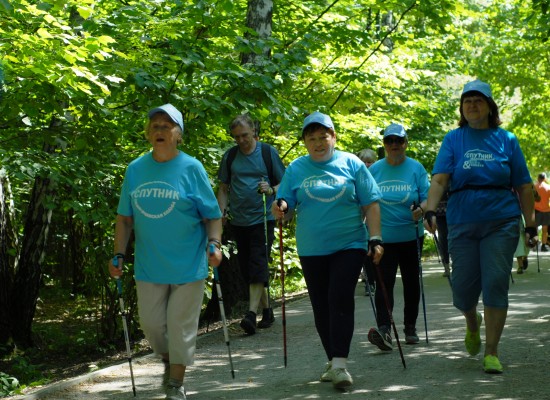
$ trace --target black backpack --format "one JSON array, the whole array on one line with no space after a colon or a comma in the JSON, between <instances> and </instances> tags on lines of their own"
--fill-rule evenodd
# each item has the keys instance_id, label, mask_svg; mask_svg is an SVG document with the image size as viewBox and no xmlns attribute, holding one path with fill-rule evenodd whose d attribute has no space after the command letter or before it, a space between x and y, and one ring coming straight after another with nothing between
<instances>
[{"instance_id":1,"label":"black backpack","mask_svg":"<svg viewBox=\"0 0 550 400\"><path fill-rule=\"evenodd\" d=\"M273 186L275 186L280 183L280 182L275 179L273 172L273 167L271 154L270 145L266 144L262 142L258 142L261 146L261 151L263 160L268 172L269 183ZM229 150L228 155L226 161L226 168L228 173L229 183L231 180L231 166L233 162L236 157L239 147L235 146Z\"/></svg>"}]
</instances>

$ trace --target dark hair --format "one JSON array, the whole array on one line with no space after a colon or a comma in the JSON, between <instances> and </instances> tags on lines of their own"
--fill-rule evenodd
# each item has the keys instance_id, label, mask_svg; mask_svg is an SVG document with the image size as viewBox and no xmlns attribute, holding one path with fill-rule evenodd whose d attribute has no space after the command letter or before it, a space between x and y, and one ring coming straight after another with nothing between
<instances>
[{"instance_id":1,"label":"dark hair","mask_svg":"<svg viewBox=\"0 0 550 400\"><path fill-rule=\"evenodd\" d=\"M488 118L489 120L489 125L491 128L495 128L502 124L499 115L499 110L497 105L492 98L487 97L481 93L477 91L472 91L461 96L460 102L460 109L459 107L460 115L460 119L458 123L459 127L462 127L468 125L468 123L464 116L463 111L463 101L467 98L476 96L480 96L484 98L487 102L490 110Z\"/></svg>"},{"instance_id":2,"label":"dark hair","mask_svg":"<svg viewBox=\"0 0 550 400\"><path fill-rule=\"evenodd\" d=\"M302 139L307 135L315 132L318 130L323 128L332 135L336 134L335 133L334 129L325 127L324 125L315 122L310 124L305 127L302 133Z\"/></svg>"},{"instance_id":3,"label":"dark hair","mask_svg":"<svg viewBox=\"0 0 550 400\"><path fill-rule=\"evenodd\" d=\"M240 115L239 115L233 119L229 126L229 130L230 132L235 128L238 126L246 126L253 130L253 136L256 137L258 133L257 125L256 124L252 119L249 114L242 114Z\"/></svg>"},{"instance_id":4,"label":"dark hair","mask_svg":"<svg viewBox=\"0 0 550 400\"><path fill-rule=\"evenodd\" d=\"M540 173L538 176L538 180L542 181L546 179L546 174L544 173Z\"/></svg>"}]
</instances>

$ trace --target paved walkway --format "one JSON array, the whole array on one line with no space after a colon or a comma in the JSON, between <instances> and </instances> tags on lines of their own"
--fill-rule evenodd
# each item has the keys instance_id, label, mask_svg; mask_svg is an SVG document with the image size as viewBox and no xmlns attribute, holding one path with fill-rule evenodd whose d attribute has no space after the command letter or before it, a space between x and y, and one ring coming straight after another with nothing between
<instances>
[{"instance_id":1,"label":"paved walkway","mask_svg":"<svg viewBox=\"0 0 550 400\"><path fill-rule=\"evenodd\" d=\"M189 400L236 399L327 399L343 397L353 399L537 399L550 398L547 390L550 329L550 254L540 253L541 273L537 272L536 255L531 255L529 269L522 275L513 274L515 283L511 286L509 315L501 345L500 356L506 372L501 375L486 375L481 368L481 355L469 357L463 347L464 321L451 303L451 293L447 280L441 276L443 267L435 261L424 262L424 284L429 334L429 344L425 340L422 306L417 324L421 341L419 345L405 345L402 332L402 293L399 280L396 286L395 318L407 366L404 370L396 345L392 352L381 352L367 341L367 331L375 322L370 301L364 294L363 284L358 285L356 292L356 326L348 367L356 383L346 392L335 390L330 383L321 383L318 379L326 360L314 326L309 300L305 298L286 304L288 362L286 369L283 362L283 341L280 309L276 310L276 325L251 337L244 336L236 323L230 329L235 378L231 378L226 347L221 330L199 337L195 366L189 367L185 385ZM52 385L12 399L133 399L128 362L87 375ZM134 359L133 365L138 399L165 399L160 385L163 367L155 356Z\"/></svg>"}]
</instances>

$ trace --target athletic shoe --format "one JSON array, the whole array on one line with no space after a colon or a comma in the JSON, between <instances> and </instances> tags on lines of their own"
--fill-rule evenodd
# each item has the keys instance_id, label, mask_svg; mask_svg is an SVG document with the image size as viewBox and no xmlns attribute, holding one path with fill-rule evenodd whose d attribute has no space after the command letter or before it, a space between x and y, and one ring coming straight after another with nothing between
<instances>
[{"instance_id":1,"label":"athletic shoe","mask_svg":"<svg viewBox=\"0 0 550 400\"><path fill-rule=\"evenodd\" d=\"M262 315L262 319L257 325L258 328L261 329L269 328L273 324L275 320L273 310L272 308L264 308L263 311Z\"/></svg>"},{"instance_id":2,"label":"athletic shoe","mask_svg":"<svg viewBox=\"0 0 550 400\"><path fill-rule=\"evenodd\" d=\"M168 386L167 388L165 400L186 400L186 395L185 391L184 386L176 387L172 386Z\"/></svg>"},{"instance_id":3,"label":"athletic shoe","mask_svg":"<svg viewBox=\"0 0 550 400\"><path fill-rule=\"evenodd\" d=\"M541 252L547 252L548 250L547 246L544 244L541 246Z\"/></svg>"},{"instance_id":4,"label":"athletic shoe","mask_svg":"<svg viewBox=\"0 0 550 400\"><path fill-rule=\"evenodd\" d=\"M441 275L444 277L449 277L451 275L450 268L449 264L443 263L444 269L444 273Z\"/></svg>"},{"instance_id":5,"label":"athletic shoe","mask_svg":"<svg viewBox=\"0 0 550 400\"><path fill-rule=\"evenodd\" d=\"M334 388L342 389L347 387L353 384L353 380L351 376L348 371L344 368L335 368L331 370L332 372L332 381Z\"/></svg>"},{"instance_id":6,"label":"athletic shoe","mask_svg":"<svg viewBox=\"0 0 550 400\"><path fill-rule=\"evenodd\" d=\"M368 338L369 342L377 346L380 350L385 351L390 351L393 349L392 340L389 328L385 326L381 326L380 328L371 328L368 333Z\"/></svg>"},{"instance_id":7,"label":"athletic shoe","mask_svg":"<svg viewBox=\"0 0 550 400\"><path fill-rule=\"evenodd\" d=\"M255 334L256 330L256 315L257 314L252 311L248 311L245 315L245 317L241 320L240 324L241 328L245 331L246 334L251 335Z\"/></svg>"},{"instance_id":8,"label":"athletic shoe","mask_svg":"<svg viewBox=\"0 0 550 400\"><path fill-rule=\"evenodd\" d=\"M419 342L419 338L417 334L416 329L414 326L410 325L411 326L405 326L404 332L405 334L405 340L406 344L418 344Z\"/></svg>"},{"instance_id":9,"label":"athletic shoe","mask_svg":"<svg viewBox=\"0 0 550 400\"><path fill-rule=\"evenodd\" d=\"M325 370L321 375L320 380L322 382L332 382L332 362L330 361L329 361L326 363Z\"/></svg>"},{"instance_id":10,"label":"athletic shoe","mask_svg":"<svg viewBox=\"0 0 550 400\"><path fill-rule=\"evenodd\" d=\"M519 266L518 266L517 270L517 274L523 274L523 269L521 265Z\"/></svg>"},{"instance_id":11,"label":"athletic shoe","mask_svg":"<svg viewBox=\"0 0 550 400\"><path fill-rule=\"evenodd\" d=\"M468 353L473 356L477 355L479 353L481 346L480 328L481 328L482 317L481 313L477 312L477 323L478 327L477 331L471 332L466 326L465 346Z\"/></svg>"},{"instance_id":12,"label":"athletic shoe","mask_svg":"<svg viewBox=\"0 0 550 400\"><path fill-rule=\"evenodd\" d=\"M499 360L496 356L492 355L486 355L484 358L483 363L483 367L485 372L491 374L500 374L503 372L503 368Z\"/></svg>"}]
</instances>

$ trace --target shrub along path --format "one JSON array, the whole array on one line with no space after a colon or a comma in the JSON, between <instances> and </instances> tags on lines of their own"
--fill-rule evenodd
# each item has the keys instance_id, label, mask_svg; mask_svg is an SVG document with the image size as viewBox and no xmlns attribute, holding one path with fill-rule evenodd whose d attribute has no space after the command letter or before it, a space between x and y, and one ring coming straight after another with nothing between
<instances>
[{"instance_id":1,"label":"shrub along path","mask_svg":"<svg viewBox=\"0 0 550 400\"><path fill-rule=\"evenodd\" d=\"M360 283L356 290L356 326L348 368L356 383L347 392L335 391L330 383L321 383L318 379L326 360L315 330L308 297L286 303L288 365L283 367L283 340L280 308L276 310L276 325L251 337L243 336L237 322L230 326L231 346L236 379L231 378L226 346L221 329L199 337L196 364L188 369L186 385L189 400L236 399L329 399L342 397L356 399L512 399L516 400L547 398L548 364L550 357L550 253L539 253L541 273L537 272L536 254L531 253L528 271L521 275L513 274L515 283L511 285L509 315L500 347L500 358L505 370L503 375L487 375L482 370L482 355L471 357L465 352L463 341L465 330L464 319L451 304L451 293L447 280L441 276L443 267L434 260L424 263L424 283L430 343L425 342L422 306L417 324L421 343L417 345L405 345L402 330L402 293L399 280L396 286L395 320L400 336L407 367L403 368L397 347L391 352L383 353L367 341L367 331L375 322L369 298L364 296L364 287ZM127 362L118 366L33 391L12 399L133 399ZM160 385L163 367L155 356L146 356L133 361L138 399L165 399Z\"/></svg>"}]
</instances>

